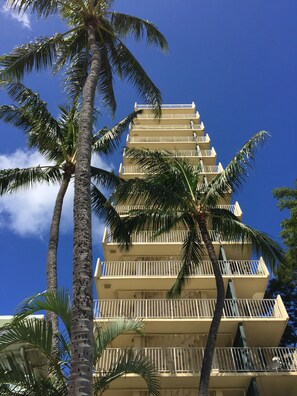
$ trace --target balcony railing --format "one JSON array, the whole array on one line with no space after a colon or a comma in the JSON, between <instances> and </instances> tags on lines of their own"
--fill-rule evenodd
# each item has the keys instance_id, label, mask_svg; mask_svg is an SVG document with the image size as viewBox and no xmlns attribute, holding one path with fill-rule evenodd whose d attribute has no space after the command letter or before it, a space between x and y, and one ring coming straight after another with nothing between
<instances>
[{"instance_id":1,"label":"balcony railing","mask_svg":"<svg viewBox=\"0 0 297 396\"><path fill-rule=\"evenodd\" d=\"M215 350L212 368L216 373L242 373L259 372L263 373L288 372L297 372L297 348L276 348L256 347L252 348L230 347L222 347ZM101 358L97 367L98 372L106 372L114 364L120 361L128 361L134 358L143 356L149 358L159 373L178 374L188 373L195 374L199 374L201 369L204 349L195 347L184 348L180 347L172 347L170 348L153 348L131 349L111 348L106 350Z\"/></svg>"},{"instance_id":2,"label":"balcony railing","mask_svg":"<svg viewBox=\"0 0 297 396\"><path fill-rule=\"evenodd\" d=\"M131 234L132 243L168 243L183 243L188 233L186 230L176 230L156 236L154 231L147 230L149 231L140 231ZM212 242L217 243L249 243L251 242L247 239L244 241L237 239L233 238L228 240L222 240L219 233L213 230L208 230L210 237ZM106 231L103 237L103 242L112 243L117 243L113 240L113 236Z\"/></svg>"},{"instance_id":3,"label":"balcony railing","mask_svg":"<svg viewBox=\"0 0 297 396\"><path fill-rule=\"evenodd\" d=\"M163 142L168 143L188 143L186 142L195 143L208 143L210 140L208 133L204 136L198 136L194 139L193 136L133 136L127 135L127 142L134 143L159 143Z\"/></svg>"},{"instance_id":4,"label":"balcony railing","mask_svg":"<svg viewBox=\"0 0 297 396\"><path fill-rule=\"evenodd\" d=\"M204 130L204 125L202 122L201 124L195 125L185 124L181 125L177 124L161 125L160 124L156 125L150 125L134 124L133 129L134 130L140 130L138 129L145 130L153 130L151 129L158 130L181 130L185 129L196 130Z\"/></svg>"},{"instance_id":5,"label":"balcony railing","mask_svg":"<svg viewBox=\"0 0 297 396\"><path fill-rule=\"evenodd\" d=\"M186 109L195 108L195 103L193 102L190 104L162 104L161 107L163 109L180 109L184 108ZM145 104L141 104L135 103L134 108L137 109L153 109L152 105Z\"/></svg>"},{"instance_id":6,"label":"balcony railing","mask_svg":"<svg viewBox=\"0 0 297 396\"><path fill-rule=\"evenodd\" d=\"M108 300L96 300L94 303L94 317L102 319L115 319L121 317L137 317L145 320L156 319L163 320L170 319L174 320L197 319L212 319L214 313L216 301L215 299L176 299L172 300L166 299L110 299ZM285 311L281 299L263 299L259 300L253 299L226 299L224 305L222 319L255 319L259 318L272 319L286 318Z\"/></svg>"},{"instance_id":7,"label":"balcony railing","mask_svg":"<svg viewBox=\"0 0 297 396\"><path fill-rule=\"evenodd\" d=\"M171 261L106 261L100 263L101 269L101 276L112 277L177 277L178 274L181 268L181 261ZM223 276L245 276L249 277L254 276L263 276L267 277L269 274L266 266L262 258L259 260L229 260L227 261L219 260L219 264L220 270ZM200 276L214 276L212 264L210 260L201 260L197 266L193 267L191 277Z\"/></svg>"},{"instance_id":8,"label":"balcony railing","mask_svg":"<svg viewBox=\"0 0 297 396\"><path fill-rule=\"evenodd\" d=\"M146 205L116 205L116 209L119 214L122 215L128 214L128 212L138 210L143 210L149 207ZM217 208L228 210L232 213L237 216L241 216L243 214L242 213L239 205L237 201L234 205L217 205Z\"/></svg>"},{"instance_id":9,"label":"balcony railing","mask_svg":"<svg viewBox=\"0 0 297 396\"><path fill-rule=\"evenodd\" d=\"M194 169L199 169L201 174L218 174L222 172L223 168L221 164L220 163L217 165L202 165L204 166L198 168L198 166L193 166ZM143 167L135 165L131 166L123 166L121 163L120 166L119 172L123 174L145 174L147 173Z\"/></svg>"},{"instance_id":10,"label":"balcony railing","mask_svg":"<svg viewBox=\"0 0 297 396\"><path fill-rule=\"evenodd\" d=\"M200 117L200 115L197 110L195 113L191 114L182 114L168 113L162 114L161 119L174 119L178 118L191 119L199 119ZM139 114L137 117L137 119L155 119L154 115L149 113L142 113L144 114Z\"/></svg>"},{"instance_id":11,"label":"balcony railing","mask_svg":"<svg viewBox=\"0 0 297 396\"><path fill-rule=\"evenodd\" d=\"M213 147L211 150L180 150L174 151L170 150L166 151L164 155L168 152L173 155L179 157L214 157L217 155ZM129 152L127 153L126 154L126 150L124 150L124 155L126 158L130 158Z\"/></svg>"}]
</instances>

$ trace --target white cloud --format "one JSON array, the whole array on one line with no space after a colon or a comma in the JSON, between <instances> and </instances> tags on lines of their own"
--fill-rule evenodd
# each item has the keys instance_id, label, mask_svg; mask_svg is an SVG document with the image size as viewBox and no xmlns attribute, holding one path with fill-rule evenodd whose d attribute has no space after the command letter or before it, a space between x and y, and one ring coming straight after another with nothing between
<instances>
[{"instance_id":1,"label":"white cloud","mask_svg":"<svg viewBox=\"0 0 297 396\"><path fill-rule=\"evenodd\" d=\"M23 27L30 29L31 29L31 25L29 17L27 13L21 13L19 14L10 7L8 3L7 3L3 5L2 4L1 13L11 18L16 20L21 23Z\"/></svg>"},{"instance_id":2,"label":"white cloud","mask_svg":"<svg viewBox=\"0 0 297 396\"><path fill-rule=\"evenodd\" d=\"M23 236L35 236L41 238L49 231L54 204L58 190L58 186L53 185L42 184L32 188L19 190L17 193L10 194L0 197L0 228L9 230L16 234ZM17 167L22 168L39 165L45 165L50 164L37 152L19 150L9 155L0 155L0 169L16 168ZM69 187L64 200L61 225L61 232L66 233L72 233L73 225L73 182ZM93 239L95 243L101 242L104 226L98 219L93 218ZM93 162L93 165L107 169L111 167L97 157Z\"/></svg>"},{"instance_id":3,"label":"white cloud","mask_svg":"<svg viewBox=\"0 0 297 396\"><path fill-rule=\"evenodd\" d=\"M32 188L19 190L17 193L10 194L0 197L0 227L8 229L15 233L23 236L30 235L37 236L41 238L49 229L54 203L58 190L58 186L53 185L42 184ZM10 155L0 155L0 169L14 168L18 167L22 168L26 167L35 166L40 164L45 165L49 163L37 152L29 152L18 150ZM65 198L62 217L62 230L66 231L72 226L72 212L73 188L70 188Z\"/></svg>"}]
</instances>

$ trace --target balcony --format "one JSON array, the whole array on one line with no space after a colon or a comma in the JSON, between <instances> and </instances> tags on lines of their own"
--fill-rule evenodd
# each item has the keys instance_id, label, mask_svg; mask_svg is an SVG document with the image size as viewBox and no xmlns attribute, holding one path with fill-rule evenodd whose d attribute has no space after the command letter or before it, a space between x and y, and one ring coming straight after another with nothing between
<instances>
[{"instance_id":1,"label":"balcony","mask_svg":"<svg viewBox=\"0 0 297 396\"><path fill-rule=\"evenodd\" d=\"M190 103L192 104L162 104L161 107L162 111L166 110L170 110L171 112L176 111L190 110L192 113L194 108L194 111L196 107L194 102ZM135 112L137 110L143 109L144 110L151 110L153 109L152 105L146 104L140 104L136 102L135 101L134 108Z\"/></svg>"},{"instance_id":2,"label":"balcony","mask_svg":"<svg viewBox=\"0 0 297 396\"><path fill-rule=\"evenodd\" d=\"M148 230L146 231L140 231L131 235L132 239L132 246L127 253L131 256L180 256L183 243L187 235L187 230L175 230L155 237L154 231ZM247 240L243 241L234 239L226 241L221 240L219 233L213 230L209 230L210 237L213 243L218 258L221 245L223 245L228 259L241 260L247 260L251 258L252 246L251 242ZM107 261L111 260L115 260L122 258L123 252L118 246L116 242L107 230L105 229L103 240L104 256ZM110 250L113 250L112 255L110 255Z\"/></svg>"},{"instance_id":3,"label":"balcony","mask_svg":"<svg viewBox=\"0 0 297 396\"><path fill-rule=\"evenodd\" d=\"M120 317L137 318L145 321L145 334L162 333L167 334L172 332L176 334L197 333L197 334L208 333L214 312L216 299L172 299L110 299L95 301L94 306L94 318L101 321L110 320L114 320ZM267 299L260 300L252 299L226 299L220 326L220 333L231 334L234 340L239 322L244 322L248 340L251 345L277 345L281 337L287 322L288 317L280 296L278 298L269 300ZM266 330L268 325L273 325L273 330L272 334L267 334Z\"/></svg>"},{"instance_id":4,"label":"balcony","mask_svg":"<svg viewBox=\"0 0 297 396\"><path fill-rule=\"evenodd\" d=\"M197 110L196 112L192 113L193 114L183 113L178 113L180 114L174 113L166 113L162 114L161 119L177 119L175 118L188 119L198 120L200 119L200 115ZM139 115L138 114L137 119L148 119L155 118L153 114L151 113L143 113Z\"/></svg>"},{"instance_id":5,"label":"balcony","mask_svg":"<svg viewBox=\"0 0 297 396\"><path fill-rule=\"evenodd\" d=\"M167 319L176 320L186 320L193 319L197 320L204 319L212 319L214 312L216 299L121 299L110 300L96 300L94 303L94 318L102 320L105 319L116 319L119 317L136 317L145 320L157 319L162 321ZM236 320L253 319L287 319L287 315L280 297L276 299L263 299L259 300L251 299L226 299L225 302L222 320Z\"/></svg>"},{"instance_id":6,"label":"balcony","mask_svg":"<svg viewBox=\"0 0 297 396\"><path fill-rule=\"evenodd\" d=\"M200 159L203 159L203 163L207 166L214 166L216 162L216 153L213 147L211 150L205 150L197 148L198 149L192 150L168 150L163 154L169 153L177 157L181 157L185 159L190 163L193 165L197 165L198 164ZM124 149L123 156L123 158L125 162L125 168L129 165L133 164L133 159L131 159L131 155Z\"/></svg>"},{"instance_id":7,"label":"balcony","mask_svg":"<svg viewBox=\"0 0 297 396\"><path fill-rule=\"evenodd\" d=\"M204 131L205 127L203 122L199 124L189 123L185 124L183 119L181 124L164 124L166 123L158 124L136 124L138 123L133 124L133 132L140 131L154 131L154 130L158 132L159 135L160 131L183 130L191 130L191 132ZM171 122L172 122L172 119L167 119ZM160 120L164 120L167 118L163 118Z\"/></svg>"},{"instance_id":8,"label":"balcony","mask_svg":"<svg viewBox=\"0 0 297 396\"><path fill-rule=\"evenodd\" d=\"M117 278L118 277L143 277L148 278L171 277L176 278L181 268L181 261L110 261L100 262L100 259L98 263L101 277ZM223 276L230 277L246 277L250 279L252 277L267 277L269 273L263 259L258 260L219 260L220 271ZM193 270L191 277L205 277L214 276L211 261L207 260L202 260Z\"/></svg>"},{"instance_id":9,"label":"balcony","mask_svg":"<svg viewBox=\"0 0 297 396\"><path fill-rule=\"evenodd\" d=\"M196 138L193 138L192 134L188 136L183 135L179 136L176 135L172 136L152 136L150 133L150 136L138 136L134 134L132 135L127 135L126 143L127 147L142 148L152 149L157 150L169 150L173 149L176 150L191 149L195 149L195 145L198 144L201 149L209 149L210 139L208 133L204 136L196 136Z\"/></svg>"},{"instance_id":10,"label":"balcony","mask_svg":"<svg viewBox=\"0 0 297 396\"><path fill-rule=\"evenodd\" d=\"M222 393L211 393L211 396L245 396L252 377L256 378L260 390L265 389L265 395L274 396L295 396L297 381L297 348L241 348L216 348L213 361L210 382L210 390L222 390ZM127 360L139 356L145 356L151 360L159 373L161 388L161 396L192 396L197 394L197 388L203 357L203 348L154 348L132 349L110 348L105 351L94 374L99 376L101 372L107 372L111 364L123 360ZM112 396L119 395L133 396L133 390L137 391L142 390L141 395L147 395L145 386L142 379L135 375L130 374L113 382L108 391ZM191 393L191 389L196 389L195 394Z\"/></svg>"},{"instance_id":11,"label":"balcony","mask_svg":"<svg viewBox=\"0 0 297 396\"><path fill-rule=\"evenodd\" d=\"M127 180L128 179L136 177L141 177L145 176L146 173L143 167L137 165L127 166L123 166L123 164L120 164L119 173L120 177ZM197 166L193 166L194 169L200 169L200 173L205 176L210 180L220 173L224 172L223 171L223 168L221 164L220 162L218 165L203 165L201 169L197 164Z\"/></svg>"},{"instance_id":12,"label":"balcony","mask_svg":"<svg viewBox=\"0 0 297 396\"><path fill-rule=\"evenodd\" d=\"M250 373L254 373L259 376L263 373L275 375L277 373L297 373L297 348L277 347L253 347L249 348L235 347L221 347L216 348L212 366L212 375L241 373L243 375ZM104 353L99 363L98 372L107 371L111 364L117 362L122 359L127 359L138 356L144 356L150 359L155 366L159 374L166 374L173 376L180 374L194 374L199 375L202 363L204 349L195 347L186 348L182 347L171 347L169 348L148 348L136 349L108 348Z\"/></svg>"}]
</instances>

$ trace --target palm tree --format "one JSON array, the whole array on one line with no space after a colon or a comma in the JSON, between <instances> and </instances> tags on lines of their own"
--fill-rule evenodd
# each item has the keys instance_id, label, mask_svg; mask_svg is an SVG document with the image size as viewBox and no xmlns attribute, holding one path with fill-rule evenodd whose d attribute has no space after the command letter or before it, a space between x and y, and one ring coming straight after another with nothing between
<instances>
[{"instance_id":1,"label":"palm tree","mask_svg":"<svg viewBox=\"0 0 297 396\"><path fill-rule=\"evenodd\" d=\"M168 232L176 227L183 227L187 232L181 250L181 257L182 265L174 285L168 292L169 297L179 296L187 278L199 264L205 252L211 261L216 282L217 296L214 314L207 340L202 364L199 388L199 396L207 396L212 362L217 335L224 305L225 292L222 275L209 231L210 227L225 241L241 241L243 246L247 241L252 242L255 251L262 254L274 266L276 262L283 259L282 249L266 235L244 224L230 211L219 206L220 199L224 199L232 191L237 191L241 185L251 166L250 162L254 157L255 150L269 135L263 131L258 133L248 141L229 163L225 170L208 183L204 182L201 166L194 166L170 152L155 152L132 150L127 154L149 175L143 179L132 179L118 186L115 196L116 203L129 202L139 204L146 209L131 211L128 217L123 220L130 235L134 232L152 227L155 236ZM120 238L120 231L116 225L110 225L116 240L128 248L128 240Z\"/></svg>"},{"instance_id":2,"label":"palm tree","mask_svg":"<svg viewBox=\"0 0 297 396\"><path fill-rule=\"evenodd\" d=\"M70 360L71 310L69 293L62 290L56 291L52 290L30 297L21 304L16 315L11 323L0 328L0 387L1 395L6 396L19 395L42 396L46 394L57 396L63 396L67 394ZM159 384L152 364L143 356L133 354L131 349L117 361L113 362L102 370L96 371L100 365L100 361L111 342L120 335L130 332L142 333L143 323L128 319L121 318L110 322L103 327L95 327L94 334L95 338L94 351L94 377L93 394L100 395L109 388L110 384L116 379L127 374L132 373L139 375L146 381L150 394L154 396L158 395ZM58 354L53 353L52 334L52 327L43 320L28 316L44 310L52 311L59 317L62 324L63 331L59 332L59 339ZM17 352L23 344L21 357ZM38 358L35 363L31 360L34 355Z\"/></svg>"},{"instance_id":3,"label":"palm tree","mask_svg":"<svg viewBox=\"0 0 297 396\"><path fill-rule=\"evenodd\" d=\"M9 54L0 59L1 72L0 80L22 79L26 72L37 71L47 67L57 70L69 65L67 80L69 93L77 97L77 89L82 87L82 103L79 127L74 200L73 305L72 358L71 362L70 391L78 395L92 394L92 375L91 371L92 353L93 321L91 308L93 299L92 288L92 264L90 170L92 135L92 123L96 90L101 94L103 102L114 112L116 107L116 103L113 88L113 75L114 71L121 79L127 79L135 86L146 102L151 103L157 114L160 112L161 94L139 63L126 46L123 41L129 34L138 39L145 37L147 44L159 46L162 50L167 50L168 46L165 38L152 23L136 17L111 11L113 0L7 0L8 4L21 14L29 9L40 17L47 17L57 13L70 29L65 32L37 39L32 43L22 45L16 48Z\"/></svg>"},{"instance_id":4,"label":"palm tree","mask_svg":"<svg viewBox=\"0 0 297 396\"><path fill-rule=\"evenodd\" d=\"M29 147L37 149L51 165L39 165L34 167L22 169L8 169L0 170L0 194L15 192L22 188L44 182L49 183L59 183L59 188L54 207L51 223L46 268L47 290L57 290L58 286L57 275L57 254L60 224L63 202L68 187L76 172L77 154L77 142L79 119L79 108L75 105L71 108L59 106L60 114L59 119L55 119L48 110L46 104L40 99L39 95L19 83L11 83L6 85L7 91L13 100L18 102L19 106L9 105L0 106L0 119L12 125L22 129L27 133ZM138 113L133 112L109 130L104 128L94 134L92 142L92 152L97 155L104 154L111 154L116 147L122 134ZM107 208L107 199L95 184L109 188L114 187L120 180L112 173L96 167L91 167L93 199L96 211L107 218L112 215L117 218L112 207ZM49 311L47 317L52 323L54 335L58 329L57 317ZM108 214L103 213L108 209Z\"/></svg>"}]
</instances>

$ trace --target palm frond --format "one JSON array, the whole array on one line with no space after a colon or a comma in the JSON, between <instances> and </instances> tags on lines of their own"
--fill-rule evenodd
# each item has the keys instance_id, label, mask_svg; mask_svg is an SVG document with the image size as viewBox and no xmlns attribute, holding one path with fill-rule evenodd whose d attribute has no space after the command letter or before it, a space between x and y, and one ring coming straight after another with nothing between
<instances>
[{"instance_id":1,"label":"palm frond","mask_svg":"<svg viewBox=\"0 0 297 396\"><path fill-rule=\"evenodd\" d=\"M119 176L118 177L115 173L104 169L91 166L91 174L92 182L97 184L107 189L110 189L115 187L119 185L122 181Z\"/></svg>"},{"instance_id":2,"label":"palm frond","mask_svg":"<svg viewBox=\"0 0 297 396\"><path fill-rule=\"evenodd\" d=\"M90 60L90 54L86 51L80 51L79 53L74 55L71 59L70 63L66 70L65 75L65 89L70 98L73 102L77 102L81 96L84 85L87 78ZM68 57L67 53L66 60Z\"/></svg>"},{"instance_id":3,"label":"palm frond","mask_svg":"<svg viewBox=\"0 0 297 396\"><path fill-rule=\"evenodd\" d=\"M238 241L243 246L248 243L252 244L253 249L257 255L261 255L274 273L277 269L278 265L285 262L284 252L280 245L274 241L265 233L259 231L239 221L234 214L229 211L222 209L213 209L211 212L213 229L220 233L222 240L229 241Z\"/></svg>"},{"instance_id":4,"label":"palm frond","mask_svg":"<svg viewBox=\"0 0 297 396\"><path fill-rule=\"evenodd\" d=\"M0 108L0 119L6 123L16 127L21 128L26 132L31 130L33 125L34 125L34 120L32 124L32 116L31 118L29 114L24 113L21 109L13 105L1 105Z\"/></svg>"},{"instance_id":5,"label":"palm frond","mask_svg":"<svg viewBox=\"0 0 297 396\"><path fill-rule=\"evenodd\" d=\"M17 12L17 13L22 14L29 10L33 13L35 13L40 17L46 17L50 15L52 15L56 13L60 4L60 1L56 0L8 0L7 2L10 7Z\"/></svg>"},{"instance_id":6,"label":"palm frond","mask_svg":"<svg viewBox=\"0 0 297 396\"><path fill-rule=\"evenodd\" d=\"M22 343L29 345L37 349L44 356L54 365L57 364L56 359L52 354L52 330L50 326L44 320L35 318L29 318L1 327L0 351L2 351L8 347L15 344Z\"/></svg>"},{"instance_id":7,"label":"palm frond","mask_svg":"<svg viewBox=\"0 0 297 396\"><path fill-rule=\"evenodd\" d=\"M26 188L30 187L36 183L44 182L47 183L53 183L58 182L62 180L62 174L59 168L51 166L42 167L38 166L36 167L28 168L20 169L20 168L0 170L0 196L8 192L12 192L22 188Z\"/></svg>"},{"instance_id":8,"label":"palm frond","mask_svg":"<svg viewBox=\"0 0 297 396\"><path fill-rule=\"evenodd\" d=\"M94 358L94 365L96 364L108 346L119 336L128 333L133 332L142 335L143 324L141 321L124 318L117 318L116 320L110 321L104 325L100 325L100 327L95 327L94 338L95 347Z\"/></svg>"},{"instance_id":9,"label":"palm frond","mask_svg":"<svg viewBox=\"0 0 297 396\"><path fill-rule=\"evenodd\" d=\"M113 153L117 146L123 133L126 131L129 126L137 117L143 111L137 111L131 113L126 117L116 124L115 126L108 130L106 128L102 129L95 134L93 138L93 143L92 148L93 152L100 153L109 154Z\"/></svg>"},{"instance_id":10,"label":"palm frond","mask_svg":"<svg viewBox=\"0 0 297 396\"><path fill-rule=\"evenodd\" d=\"M174 298L179 297L184 286L189 276L193 273L195 268L198 266L203 256L204 251L204 247L199 233L195 226L187 232L187 235L183 242L182 251L181 268L173 285L170 289L167 294L168 298Z\"/></svg>"},{"instance_id":11,"label":"palm frond","mask_svg":"<svg viewBox=\"0 0 297 396\"><path fill-rule=\"evenodd\" d=\"M124 38L129 35L133 35L137 40L142 39L146 35L148 45L155 45L159 47L164 51L168 51L168 44L166 39L160 32L153 23L149 22L137 17L128 15L123 13L113 12L111 18L111 24L118 35Z\"/></svg>"},{"instance_id":12,"label":"palm frond","mask_svg":"<svg viewBox=\"0 0 297 396\"><path fill-rule=\"evenodd\" d=\"M229 190L236 192L241 187L243 182L252 168L252 162L254 159L255 152L257 148L262 145L269 136L269 134L265 131L260 131L251 138L233 158L226 167L223 172L216 176L209 184L203 201L207 204L211 198L213 204L214 202L214 198L224 197Z\"/></svg>"},{"instance_id":13,"label":"palm frond","mask_svg":"<svg viewBox=\"0 0 297 396\"><path fill-rule=\"evenodd\" d=\"M134 85L139 93L147 103L151 104L156 116L160 116L161 112L161 108L162 100L161 94L159 90L154 84L140 64L133 55L123 43L120 42L116 45L110 47L110 51L111 63L113 67L121 79L126 79Z\"/></svg>"},{"instance_id":14,"label":"palm frond","mask_svg":"<svg viewBox=\"0 0 297 396\"><path fill-rule=\"evenodd\" d=\"M139 352L132 349L128 350L122 350L122 355L119 360L115 362L113 367L105 374L99 376L99 379L95 375L94 388L95 395L101 394L103 391L107 390L111 382L116 379L127 374L132 373L136 374L142 377L145 381L147 385L149 394L153 396L159 396L159 381L158 376L154 367L150 361L144 356L143 352Z\"/></svg>"},{"instance_id":15,"label":"palm frond","mask_svg":"<svg viewBox=\"0 0 297 396\"><path fill-rule=\"evenodd\" d=\"M22 80L25 73L30 73L34 68L37 72L48 67L51 68L53 65L60 49L60 47L65 45L62 34L57 34L51 37L38 38L33 42L28 44L24 44L17 47L9 54L0 57L0 65L2 68L0 71L0 80L4 81L15 80Z\"/></svg>"},{"instance_id":16,"label":"palm frond","mask_svg":"<svg viewBox=\"0 0 297 396\"><path fill-rule=\"evenodd\" d=\"M125 226L120 216L112 204L96 186L92 183L91 190L91 201L92 209L95 215L102 219L103 218L106 225L107 226L114 230L114 238L120 241L121 245L125 246L126 248L130 245L131 241L130 235Z\"/></svg>"},{"instance_id":17,"label":"palm frond","mask_svg":"<svg viewBox=\"0 0 297 396\"><path fill-rule=\"evenodd\" d=\"M17 308L17 310L13 320L13 324L28 317L30 315L37 313L41 311L49 311L54 313L60 318L64 325L69 335L71 335L71 318L72 316L70 302L70 296L68 291L63 289L56 290L51 290L26 298Z\"/></svg>"},{"instance_id":18,"label":"palm frond","mask_svg":"<svg viewBox=\"0 0 297 396\"><path fill-rule=\"evenodd\" d=\"M29 359L24 355L21 360L17 355L12 352L7 352L5 361L0 361L0 394L3 396L30 396L43 395L45 394L51 396L66 396L67 392L67 386L66 381L53 375L47 378L46 371L41 365L39 367L33 366Z\"/></svg>"}]
</instances>

